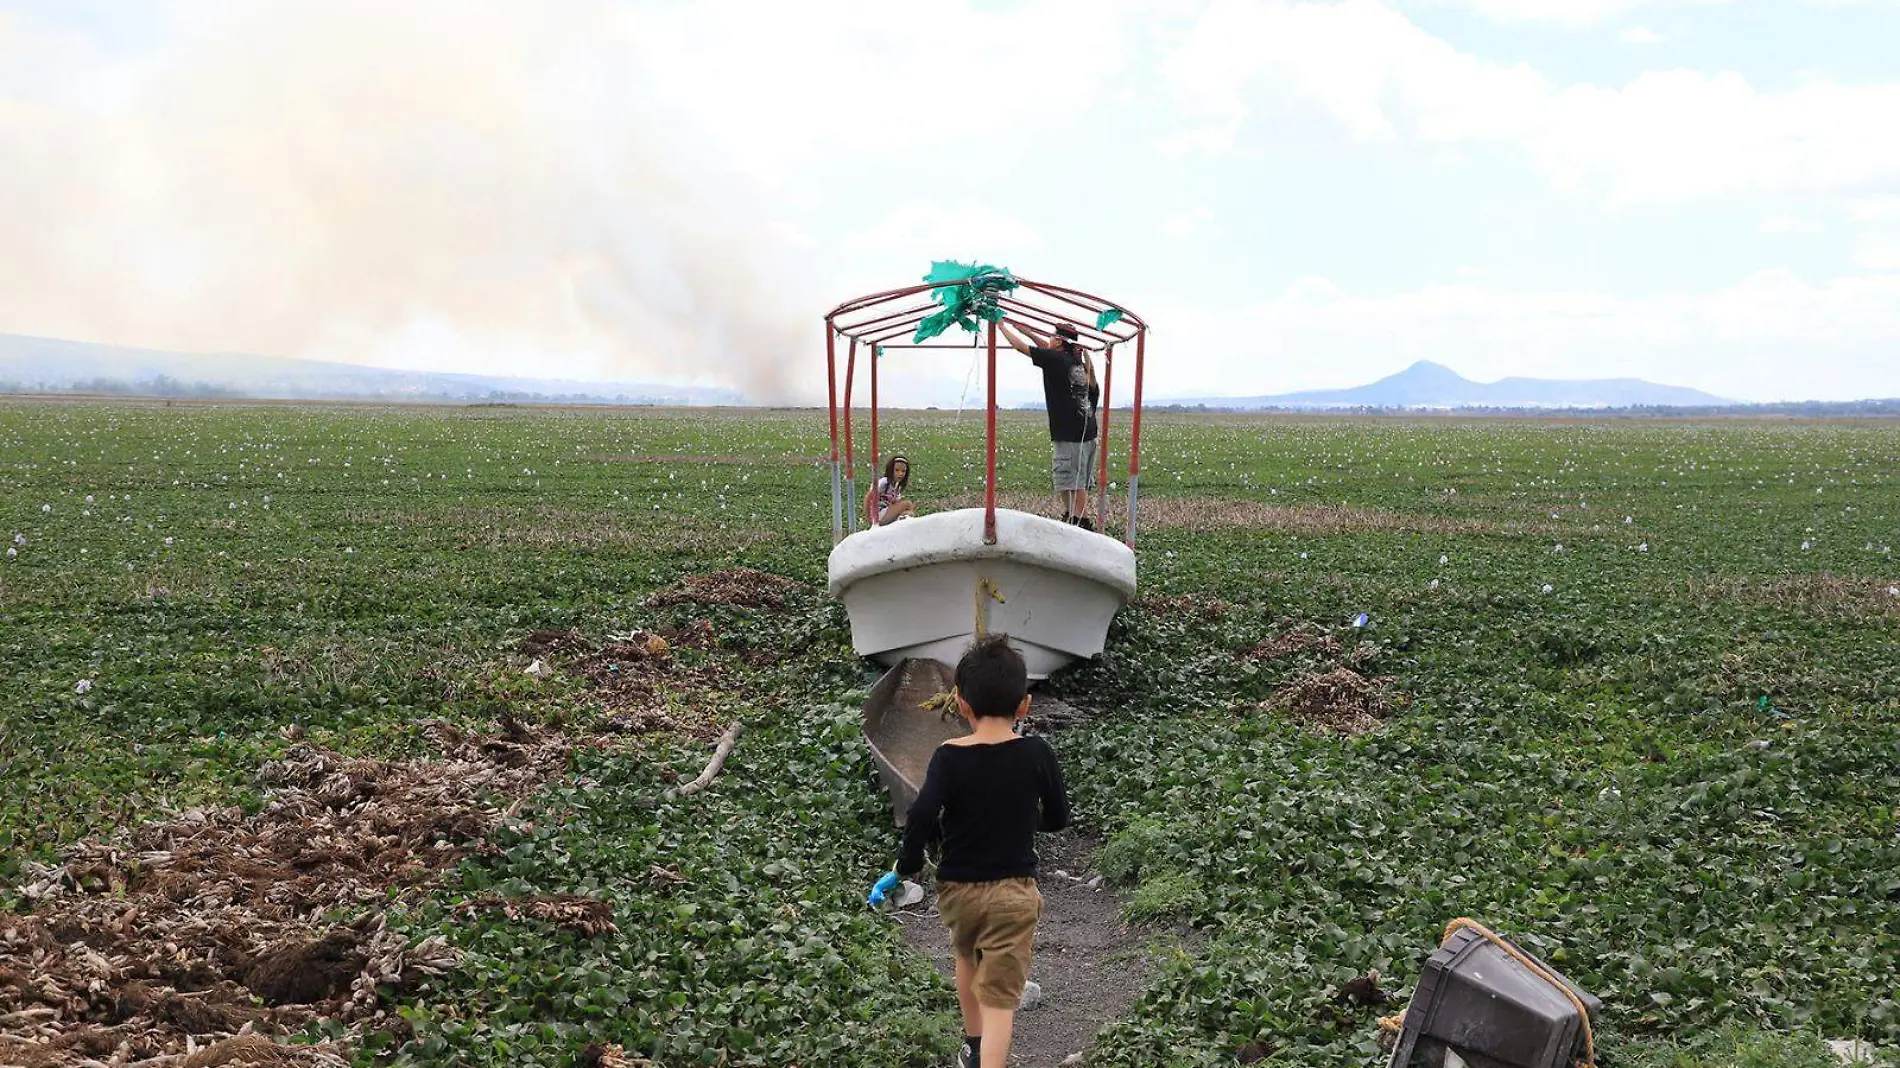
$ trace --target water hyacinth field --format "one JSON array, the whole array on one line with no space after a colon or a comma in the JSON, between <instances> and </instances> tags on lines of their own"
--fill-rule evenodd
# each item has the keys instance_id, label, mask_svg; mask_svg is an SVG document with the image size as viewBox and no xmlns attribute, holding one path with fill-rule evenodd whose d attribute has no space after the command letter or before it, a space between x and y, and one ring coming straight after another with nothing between
<instances>
[{"instance_id":1,"label":"water hyacinth field","mask_svg":"<svg viewBox=\"0 0 1900 1068\"><path fill-rule=\"evenodd\" d=\"M940 1066L959 1032L950 988L862 898L897 843L856 719L874 673L852 655L845 615L823 595L831 511L823 413L19 403L0 409L0 1063L128 1062L262 1033L360 1064ZM1448 920L1467 915L1512 934L1603 1000L1603 1067L1834 1064L1825 1038L1900 1047L1900 433L1888 422L1365 420L1160 414L1145 421L1139 600L1120 616L1103 659L1056 677L1047 690L1090 715L1054 735L1095 860L1136 928L1168 947L1150 982L1088 1053L1090 1066L1380 1064L1377 1017L1398 1011ZM912 496L927 511L981 494L979 414L887 414L882 441L913 460ZM1005 503L1044 509L1048 453L1041 413L1008 413L1002 421ZM713 785L679 797L733 721L745 730ZM1336 997L1373 969L1393 998L1381 1007Z\"/></svg>"}]
</instances>

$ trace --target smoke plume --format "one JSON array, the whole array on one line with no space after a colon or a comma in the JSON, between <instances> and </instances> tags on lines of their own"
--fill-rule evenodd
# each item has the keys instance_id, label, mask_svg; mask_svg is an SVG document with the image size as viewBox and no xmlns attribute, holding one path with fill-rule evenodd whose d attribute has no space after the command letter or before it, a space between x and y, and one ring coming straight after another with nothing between
<instances>
[{"instance_id":1,"label":"smoke plume","mask_svg":"<svg viewBox=\"0 0 1900 1068\"><path fill-rule=\"evenodd\" d=\"M810 397L790 384L820 337L818 307L760 195L669 103L639 62L639 15L604 3L531 4L368 0L179 2L128 18L118 5L0 19L0 330L187 351L254 352L434 369L627 380L652 377L734 386L758 402Z\"/></svg>"}]
</instances>

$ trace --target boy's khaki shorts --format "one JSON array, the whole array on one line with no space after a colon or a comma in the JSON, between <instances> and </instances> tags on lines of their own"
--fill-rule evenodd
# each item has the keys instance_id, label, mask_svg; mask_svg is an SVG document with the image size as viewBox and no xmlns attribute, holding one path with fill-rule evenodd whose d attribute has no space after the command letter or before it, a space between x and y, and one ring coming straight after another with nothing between
<instances>
[{"instance_id":1,"label":"boy's khaki shorts","mask_svg":"<svg viewBox=\"0 0 1900 1068\"><path fill-rule=\"evenodd\" d=\"M938 907L956 955L976 962L974 989L978 1003L984 1007L1015 1009L1021 999L1032 961L1035 928L1043 910L1043 900L1034 877L1020 877L987 882L947 882L939 884Z\"/></svg>"}]
</instances>

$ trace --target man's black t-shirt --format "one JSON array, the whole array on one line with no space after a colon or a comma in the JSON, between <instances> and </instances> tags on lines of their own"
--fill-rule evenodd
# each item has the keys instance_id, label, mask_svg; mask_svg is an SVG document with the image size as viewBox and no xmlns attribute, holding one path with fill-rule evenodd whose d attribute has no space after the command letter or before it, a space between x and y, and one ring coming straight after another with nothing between
<instances>
[{"instance_id":1,"label":"man's black t-shirt","mask_svg":"<svg viewBox=\"0 0 1900 1068\"><path fill-rule=\"evenodd\" d=\"M1095 409L1099 399L1099 387L1090 381L1083 357L1079 352L1073 355L1064 348L1037 348L1030 349L1030 358L1042 372L1051 441L1059 442L1083 442L1096 440L1097 435Z\"/></svg>"},{"instance_id":2,"label":"man's black t-shirt","mask_svg":"<svg viewBox=\"0 0 1900 1068\"><path fill-rule=\"evenodd\" d=\"M1036 875L1035 832L1062 830L1071 820L1065 785L1053 750L1043 738L1031 736L990 744L940 746L934 753L919 793L907 816L902 849L896 869L902 876L914 873L923 867L925 846L941 835L942 853L938 873L939 881L979 882Z\"/></svg>"}]
</instances>

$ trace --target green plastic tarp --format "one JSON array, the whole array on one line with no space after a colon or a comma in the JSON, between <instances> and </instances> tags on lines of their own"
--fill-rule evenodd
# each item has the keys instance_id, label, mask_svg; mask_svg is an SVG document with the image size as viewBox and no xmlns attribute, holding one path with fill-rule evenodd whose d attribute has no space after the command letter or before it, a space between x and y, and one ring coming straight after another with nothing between
<instances>
[{"instance_id":1,"label":"green plastic tarp","mask_svg":"<svg viewBox=\"0 0 1900 1068\"><path fill-rule=\"evenodd\" d=\"M1001 295L1017 288L1018 284L1008 270L989 265L967 264L955 261L933 261L930 271L922 280L939 286L932 291L933 299L943 306L920 323L913 337L913 344L921 343L941 334L954 324L971 333L978 332L978 321L999 322L1004 317L998 301Z\"/></svg>"},{"instance_id":2,"label":"green plastic tarp","mask_svg":"<svg viewBox=\"0 0 1900 1068\"><path fill-rule=\"evenodd\" d=\"M1122 318L1124 313L1120 308L1109 307L1099 314L1096 323L1096 328L1101 331Z\"/></svg>"}]
</instances>

